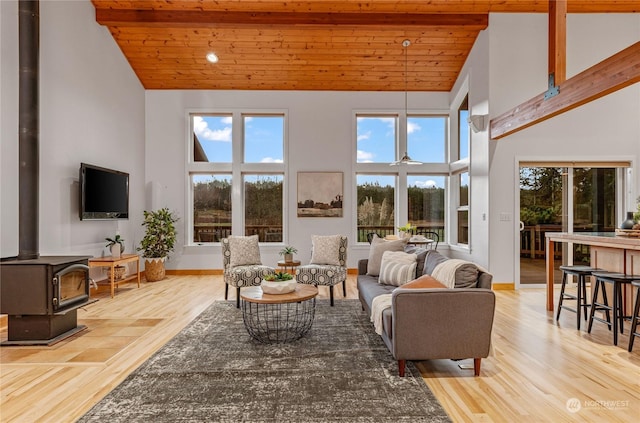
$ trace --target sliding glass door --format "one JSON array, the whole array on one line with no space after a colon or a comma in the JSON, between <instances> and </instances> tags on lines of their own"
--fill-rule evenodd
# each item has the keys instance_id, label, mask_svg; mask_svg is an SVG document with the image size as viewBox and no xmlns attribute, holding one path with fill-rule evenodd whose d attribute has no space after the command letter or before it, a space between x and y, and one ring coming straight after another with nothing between
<instances>
[{"instance_id":1,"label":"sliding glass door","mask_svg":"<svg viewBox=\"0 0 640 423\"><path fill-rule=\"evenodd\" d=\"M545 284L545 232L566 232L570 228L575 232L614 232L616 224L616 186L617 182L616 168L584 167L564 167L520 166L520 284ZM589 246L556 243L555 259L558 267L562 260L576 264L588 264L590 260ZM560 272L556 272L556 277L560 278Z\"/></svg>"}]
</instances>

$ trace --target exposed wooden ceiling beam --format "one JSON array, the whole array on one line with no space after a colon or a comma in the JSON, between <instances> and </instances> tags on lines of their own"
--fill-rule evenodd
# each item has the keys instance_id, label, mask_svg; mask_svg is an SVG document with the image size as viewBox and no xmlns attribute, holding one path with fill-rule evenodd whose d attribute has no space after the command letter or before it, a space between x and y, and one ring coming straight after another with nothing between
<instances>
[{"instance_id":1,"label":"exposed wooden ceiling beam","mask_svg":"<svg viewBox=\"0 0 640 423\"><path fill-rule=\"evenodd\" d=\"M567 0L549 0L549 32L548 69L548 73L550 77L550 85L552 80L555 86L562 84L566 79L566 26Z\"/></svg>"},{"instance_id":2,"label":"exposed wooden ceiling beam","mask_svg":"<svg viewBox=\"0 0 640 423\"><path fill-rule=\"evenodd\" d=\"M253 26L304 25L340 25L377 26L446 26L469 27L480 30L486 28L488 24L488 14L431 14L409 13L328 13L274 12L209 11L171 10L103 9L96 8L96 21L102 25L119 27L126 26L165 26L178 27L182 26L201 27L231 25L235 27L244 25Z\"/></svg>"},{"instance_id":3,"label":"exposed wooden ceiling beam","mask_svg":"<svg viewBox=\"0 0 640 423\"><path fill-rule=\"evenodd\" d=\"M577 107L638 82L640 82L640 41L586 70L568 79L561 85L559 94L545 101L543 93L491 120L490 125L490 138L499 139Z\"/></svg>"}]
</instances>

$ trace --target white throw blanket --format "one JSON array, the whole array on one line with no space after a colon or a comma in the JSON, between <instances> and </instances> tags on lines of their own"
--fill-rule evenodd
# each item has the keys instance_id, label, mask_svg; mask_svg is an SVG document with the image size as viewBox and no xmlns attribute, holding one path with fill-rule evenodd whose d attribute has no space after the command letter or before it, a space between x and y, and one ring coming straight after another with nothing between
<instances>
[{"instance_id":1,"label":"white throw blanket","mask_svg":"<svg viewBox=\"0 0 640 423\"><path fill-rule=\"evenodd\" d=\"M469 263L473 264L477 267L479 271L486 272L486 270L474 263L468 261L457 259L448 259L435 267L431 275L432 277L440 282L448 288L455 288L455 276L457 269L461 266Z\"/></svg>"},{"instance_id":2,"label":"white throw blanket","mask_svg":"<svg viewBox=\"0 0 640 423\"><path fill-rule=\"evenodd\" d=\"M382 335L382 317L383 311L387 308L391 307L391 302L392 294L382 294L375 297L372 302L371 314L370 319L374 324L375 331L378 335Z\"/></svg>"}]
</instances>

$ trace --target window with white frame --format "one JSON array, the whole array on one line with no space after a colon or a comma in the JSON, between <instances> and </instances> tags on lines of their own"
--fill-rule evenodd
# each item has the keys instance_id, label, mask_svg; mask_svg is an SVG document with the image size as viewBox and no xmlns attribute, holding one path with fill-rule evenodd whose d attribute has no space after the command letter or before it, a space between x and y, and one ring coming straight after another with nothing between
<instances>
[{"instance_id":1,"label":"window with white frame","mask_svg":"<svg viewBox=\"0 0 640 423\"><path fill-rule=\"evenodd\" d=\"M231 234L258 235L260 242L283 242L283 217L285 165L285 113L251 113L233 112L228 113L195 113L190 115L191 131L187 169L189 180L189 205L192 212L190 240L196 245L217 242Z\"/></svg>"},{"instance_id":2,"label":"window with white frame","mask_svg":"<svg viewBox=\"0 0 640 423\"><path fill-rule=\"evenodd\" d=\"M448 117L444 115L409 115L405 121L403 115L389 115L356 114L356 182L357 242L367 242L367 233L376 233L381 236L396 234L396 227L409 223L417 227L417 232L436 230L444 239L446 209L445 202L449 167L446 158ZM389 166L406 153L419 164Z\"/></svg>"},{"instance_id":3,"label":"window with white frame","mask_svg":"<svg viewBox=\"0 0 640 423\"><path fill-rule=\"evenodd\" d=\"M395 160L395 154L397 146L398 134L397 126L398 124L398 119L396 115L358 115L356 118L356 145L357 154L356 159L357 163L388 163Z\"/></svg>"},{"instance_id":4,"label":"window with white frame","mask_svg":"<svg viewBox=\"0 0 640 423\"><path fill-rule=\"evenodd\" d=\"M412 174L407 176L407 198L408 220L415 227L417 233L426 232L434 232L438 234L439 240L445 240L446 192L445 188L446 184L446 176L425 174L421 175L414 175Z\"/></svg>"},{"instance_id":5,"label":"window with white frame","mask_svg":"<svg viewBox=\"0 0 640 423\"><path fill-rule=\"evenodd\" d=\"M469 172L464 172L457 175L458 185L458 196L457 219L457 244L469 245L469 196L470 192L469 187Z\"/></svg>"}]
</instances>

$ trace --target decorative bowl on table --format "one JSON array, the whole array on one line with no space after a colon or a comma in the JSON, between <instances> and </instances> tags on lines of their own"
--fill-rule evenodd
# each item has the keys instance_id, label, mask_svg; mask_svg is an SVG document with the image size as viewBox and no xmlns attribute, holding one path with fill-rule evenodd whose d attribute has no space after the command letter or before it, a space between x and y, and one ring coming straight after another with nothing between
<instances>
[{"instance_id":1,"label":"decorative bowl on table","mask_svg":"<svg viewBox=\"0 0 640 423\"><path fill-rule=\"evenodd\" d=\"M262 280L261 285L263 292L267 294L284 294L292 292L296 289L296 285L297 283L293 276L287 273L279 272L271 275L268 275Z\"/></svg>"}]
</instances>

